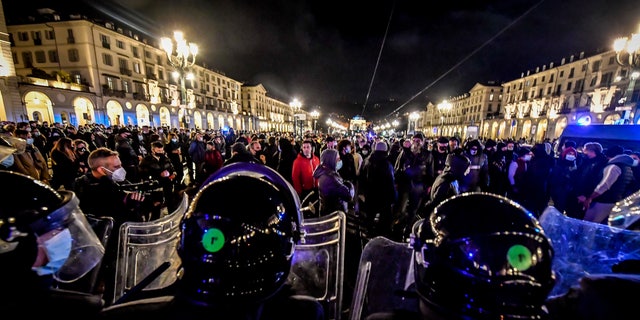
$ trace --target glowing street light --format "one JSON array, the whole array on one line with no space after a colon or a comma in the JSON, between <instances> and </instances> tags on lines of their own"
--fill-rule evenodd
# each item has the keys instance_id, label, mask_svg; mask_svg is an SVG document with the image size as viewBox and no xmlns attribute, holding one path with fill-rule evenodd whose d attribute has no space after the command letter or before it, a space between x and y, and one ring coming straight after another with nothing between
<instances>
[{"instance_id":1,"label":"glowing street light","mask_svg":"<svg viewBox=\"0 0 640 320\"><path fill-rule=\"evenodd\" d=\"M616 110L623 110L623 121L628 122L630 117L630 113L633 107L631 101L635 87L636 81L640 75L640 33L634 33L629 37L622 37L615 40L613 44L613 48L616 53L616 62L621 66L625 68L629 68L629 85L622 99L623 107L617 107ZM634 118L637 113L637 104L634 113Z\"/></svg>"},{"instance_id":2,"label":"glowing street light","mask_svg":"<svg viewBox=\"0 0 640 320\"><path fill-rule=\"evenodd\" d=\"M413 125L413 130L414 134L416 132L417 122L417 121L420 117L419 113L417 112L412 112L409 116L410 121L409 121L407 130L409 133L410 129L410 124L413 120L414 127Z\"/></svg>"},{"instance_id":3,"label":"glowing street light","mask_svg":"<svg viewBox=\"0 0 640 320\"><path fill-rule=\"evenodd\" d=\"M186 107L193 108L196 106L194 105L188 106L185 82L185 79L189 80L193 80L194 76L189 72L191 67L195 64L196 57L198 53L198 48L196 44L192 43L188 43L184 37L183 33L175 30L173 39L166 37L161 38L161 46L167 56L169 64L175 69L173 74L174 78L179 78L180 90L180 111L182 114L182 121L183 127L187 127L187 116Z\"/></svg>"},{"instance_id":4,"label":"glowing street light","mask_svg":"<svg viewBox=\"0 0 640 320\"><path fill-rule=\"evenodd\" d=\"M320 113L316 110L315 110L311 112L311 115L314 120L314 124L313 128L315 134L316 131L317 120L319 117Z\"/></svg>"},{"instance_id":5,"label":"glowing street light","mask_svg":"<svg viewBox=\"0 0 640 320\"><path fill-rule=\"evenodd\" d=\"M301 109L302 103L296 98L294 98L294 100L290 102L290 106L292 110L293 114L293 129L294 137L297 133L297 129L296 131L297 123L297 119L298 115L297 114Z\"/></svg>"}]
</instances>

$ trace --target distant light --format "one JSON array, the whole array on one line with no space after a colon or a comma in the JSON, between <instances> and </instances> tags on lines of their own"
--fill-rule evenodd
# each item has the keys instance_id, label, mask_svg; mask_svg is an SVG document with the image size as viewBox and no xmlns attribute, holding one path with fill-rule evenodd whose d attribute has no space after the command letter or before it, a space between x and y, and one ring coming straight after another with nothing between
<instances>
[{"instance_id":1,"label":"distant light","mask_svg":"<svg viewBox=\"0 0 640 320\"><path fill-rule=\"evenodd\" d=\"M591 117L589 116L583 116L578 119L577 124L583 126L587 126L591 124Z\"/></svg>"}]
</instances>

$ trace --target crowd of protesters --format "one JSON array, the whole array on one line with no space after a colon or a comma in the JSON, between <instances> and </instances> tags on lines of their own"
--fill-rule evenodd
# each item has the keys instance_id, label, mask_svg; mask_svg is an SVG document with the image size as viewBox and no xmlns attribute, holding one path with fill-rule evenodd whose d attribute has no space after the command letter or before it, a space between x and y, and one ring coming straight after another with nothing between
<instances>
[{"instance_id":1,"label":"crowd of protesters","mask_svg":"<svg viewBox=\"0 0 640 320\"><path fill-rule=\"evenodd\" d=\"M524 140L464 139L443 136L425 137L421 132L402 137L385 137L366 132L343 135L308 134L300 138L286 132L255 132L211 130L141 126L68 125L31 122L2 122L0 136L16 151L0 163L0 169L20 172L49 185L56 190L72 190L77 194L83 213L96 216L112 215L117 226L127 221L148 221L160 218L177 206L183 193L194 195L213 174L224 166L237 162L252 162L270 167L290 183L304 205L314 207L310 212L319 216L342 210L347 214L348 226L345 268L345 298L354 290L359 257L366 241L378 235L397 241L408 241L415 222L428 216L437 205L457 194L479 191L501 195L521 204L538 218L549 204L573 218L606 224L608 216L616 202L640 189L639 151L615 145L605 149L596 140L581 146L570 140L560 146L554 146L555 141L528 143ZM117 237L111 237L105 259L113 261ZM151 192L130 192L150 185L155 187Z\"/></svg>"},{"instance_id":2,"label":"crowd of protesters","mask_svg":"<svg viewBox=\"0 0 640 320\"><path fill-rule=\"evenodd\" d=\"M350 211L361 217L370 236L383 235L396 240L406 239L411 225L439 203L454 194L472 191L483 191L503 195L523 205L537 216L550 204L571 217L604 223L614 203L639 189L638 150L629 150L622 146L614 146L604 150L597 140L578 147L572 140L557 148L549 140L531 144L524 140L462 139L455 137L426 137L419 133L404 137L382 137L363 132L347 136L314 134L298 137L282 132L235 132L233 128L224 131L142 126L108 126L93 124L74 126L55 123L23 122L3 122L1 130L3 135L21 138L26 141L25 151L0 164L0 168L25 173L58 189L73 189L75 180L91 171L88 161L89 154L100 147L116 151L129 184L155 180L161 183L164 205L173 205L178 194L187 188L197 189L207 177L226 164L241 161L261 163L274 169L293 185L301 200L316 197L319 214L327 214L336 210Z\"/></svg>"}]
</instances>

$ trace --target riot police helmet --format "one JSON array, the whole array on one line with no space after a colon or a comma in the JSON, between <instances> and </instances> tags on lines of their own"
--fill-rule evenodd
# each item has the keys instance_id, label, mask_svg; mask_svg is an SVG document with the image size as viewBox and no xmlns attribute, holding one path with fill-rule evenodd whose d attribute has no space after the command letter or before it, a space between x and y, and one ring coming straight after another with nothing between
<instances>
[{"instance_id":1,"label":"riot police helmet","mask_svg":"<svg viewBox=\"0 0 640 320\"><path fill-rule=\"evenodd\" d=\"M0 175L0 192L5 200L0 208L0 277L7 277L8 281L34 279L43 276L63 283L76 281L95 267L102 259L105 250L79 206L79 200L72 191L57 191L44 182L24 174L11 171L1 170Z\"/></svg>"},{"instance_id":2,"label":"riot police helmet","mask_svg":"<svg viewBox=\"0 0 640 320\"><path fill-rule=\"evenodd\" d=\"M182 264L183 274L179 284L181 296L194 304L209 307L223 306L233 303L250 303L263 301L274 295L284 286L290 271L296 243L301 240L300 224L301 220L300 201L293 187L276 171L262 164L241 162L224 166L206 180L196 194L181 224L182 231L178 249Z\"/></svg>"},{"instance_id":3,"label":"riot police helmet","mask_svg":"<svg viewBox=\"0 0 640 320\"><path fill-rule=\"evenodd\" d=\"M489 193L473 192L458 195L445 200L436 207L429 218L417 223L414 229L413 242L416 289L420 299L421 312L431 311L449 318L498 319L539 319L545 317L544 302L555 284L555 275L552 269L553 249L538 220L523 206L505 197Z\"/></svg>"}]
</instances>

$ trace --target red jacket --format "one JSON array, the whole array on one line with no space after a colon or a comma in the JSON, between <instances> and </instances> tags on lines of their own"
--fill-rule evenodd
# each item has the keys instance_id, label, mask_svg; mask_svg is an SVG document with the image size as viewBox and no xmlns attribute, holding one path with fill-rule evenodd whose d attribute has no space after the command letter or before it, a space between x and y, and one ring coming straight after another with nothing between
<instances>
[{"instance_id":1,"label":"red jacket","mask_svg":"<svg viewBox=\"0 0 640 320\"><path fill-rule=\"evenodd\" d=\"M295 159L293 163L292 171L292 175L293 187L300 196L304 190L309 190L317 188L317 180L313 177L313 173L320 164L320 160L316 155L312 154L312 158L306 158L301 151Z\"/></svg>"}]
</instances>

